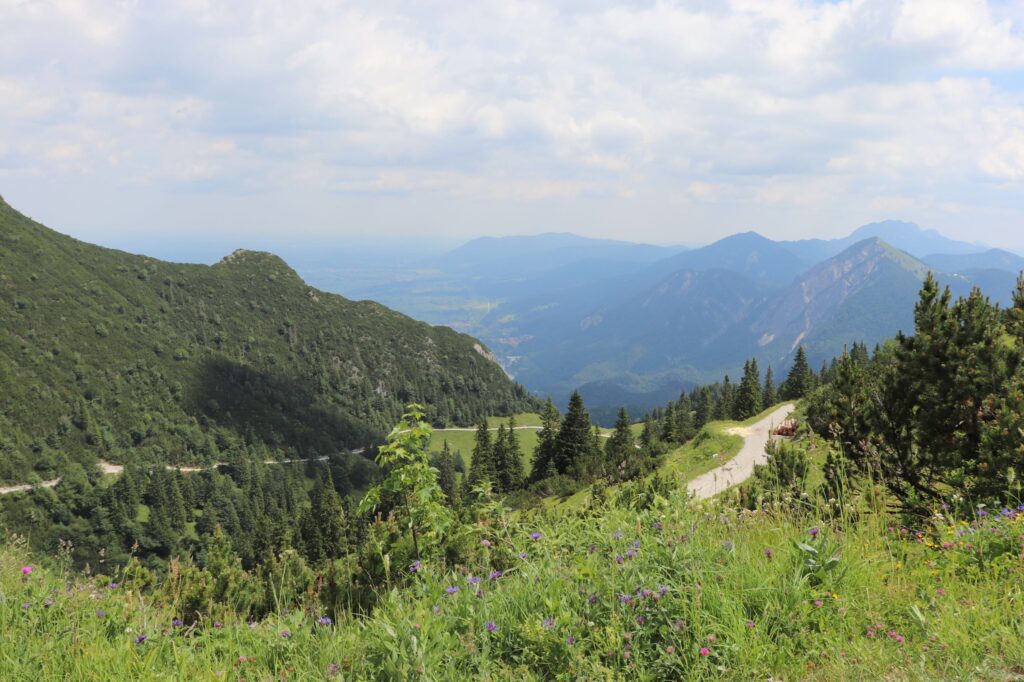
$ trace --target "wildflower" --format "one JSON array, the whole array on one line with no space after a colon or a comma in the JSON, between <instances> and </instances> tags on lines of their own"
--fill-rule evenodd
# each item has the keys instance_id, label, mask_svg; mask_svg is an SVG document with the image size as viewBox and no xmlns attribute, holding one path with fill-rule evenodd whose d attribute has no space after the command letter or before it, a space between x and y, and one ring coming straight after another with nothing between
<instances>
[{"instance_id":1,"label":"wildflower","mask_svg":"<svg viewBox=\"0 0 1024 682\"><path fill-rule=\"evenodd\" d=\"M492 581L496 580L502 577L503 576L503 572L499 570L495 570L490 573L489 578Z\"/></svg>"},{"instance_id":2,"label":"wildflower","mask_svg":"<svg viewBox=\"0 0 1024 682\"><path fill-rule=\"evenodd\" d=\"M577 640L574 636L571 635L567 637L566 641L567 645L571 646L575 644Z\"/></svg>"},{"instance_id":3,"label":"wildflower","mask_svg":"<svg viewBox=\"0 0 1024 682\"><path fill-rule=\"evenodd\" d=\"M705 657L709 655L711 650L707 647L701 647L699 651L700 656Z\"/></svg>"},{"instance_id":4,"label":"wildflower","mask_svg":"<svg viewBox=\"0 0 1024 682\"><path fill-rule=\"evenodd\" d=\"M473 585L477 585L481 582L481 578L477 576L471 576L468 578L468 582Z\"/></svg>"},{"instance_id":5,"label":"wildflower","mask_svg":"<svg viewBox=\"0 0 1024 682\"><path fill-rule=\"evenodd\" d=\"M95 614L97 618L105 618L107 614L105 610L99 609L101 610L97 610Z\"/></svg>"},{"instance_id":6,"label":"wildflower","mask_svg":"<svg viewBox=\"0 0 1024 682\"><path fill-rule=\"evenodd\" d=\"M494 633L498 631L498 627L494 621L487 621L485 627L489 633Z\"/></svg>"},{"instance_id":7,"label":"wildflower","mask_svg":"<svg viewBox=\"0 0 1024 682\"><path fill-rule=\"evenodd\" d=\"M819 534L820 530L817 526L811 528L808 532L809 534L812 538L816 538Z\"/></svg>"},{"instance_id":8,"label":"wildflower","mask_svg":"<svg viewBox=\"0 0 1024 682\"><path fill-rule=\"evenodd\" d=\"M543 533L539 532L534 532L530 534L530 538L535 541L541 539Z\"/></svg>"},{"instance_id":9,"label":"wildflower","mask_svg":"<svg viewBox=\"0 0 1024 682\"><path fill-rule=\"evenodd\" d=\"M320 625L327 626L331 625L333 621L329 616L323 616L318 618L316 622Z\"/></svg>"},{"instance_id":10,"label":"wildflower","mask_svg":"<svg viewBox=\"0 0 1024 682\"><path fill-rule=\"evenodd\" d=\"M620 602L625 603L630 603L632 600L631 596L627 594L620 594L619 597Z\"/></svg>"},{"instance_id":11,"label":"wildflower","mask_svg":"<svg viewBox=\"0 0 1024 682\"><path fill-rule=\"evenodd\" d=\"M421 563L419 560L415 560L410 564L409 569L410 573L415 573L419 571L421 567Z\"/></svg>"},{"instance_id":12,"label":"wildflower","mask_svg":"<svg viewBox=\"0 0 1024 682\"><path fill-rule=\"evenodd\" d=\"M710 642L714 643L717 639L716 635L713 633L708 635L707 640Z\"/></svg>"},{"instance_id":13,"label":"wildflower","mask_svg":"<svg viewBox=\"0 0 1024 682\"><path fill-rule=\"evenodd\" d=\"M436 604L433 608L433 612L434 616L439 616L441 613L441 608L440 604Z\"/></svg>"},{"instance_id":14,"label":"wildflower","mask_svg":"<svg viewBox=\"0 0 1024 682\"><path fill-rule=\"evenodd\" d=\"M772 559L774 554L772 549L770 548L765 548L763 552L765 557L768 559Z\"/></svg>"},{"instance_id":15,"label":"wildflower","mask_svg":"<svg viewBox=\"0 0 1024 682\"><path fill-rule=\"evenodd\" d=\"M588 598L588 604L592 605L597 603L598 601L598 597L596 593L592 593Z\"/></svg>"},{"instance_id":16,"label":"wildflower","mask_svg":"<svg viewBox=\"0 0 1024 682\"><path fill-rule=\"evenodd\" d=\"M636 549L639 549L640 545L640 541L639 539L635 539L633 543L633 547Z\"/></svg>"},{"instance_id":17,"label":"wildflower","mask_svg":"<svg viewBox=\"0 0 1024 682\"><path fill-rule=\"evenodd\" d=\"M52 598L47 598L43 603L44 607L49 607L53 605L54 601Z\"/></svg>"},{"instance_id":18,"label":"wildflower","mask_svg":"<svg viewBox=\"0 0 1024 682\"><path fill-rule=\"evenodd\" d=\"M631 549L626 552L626 558L628 559L632 559L636 558L637 554L637 552Z\"/></svg>"},{"instance_id":19,"label":"wildflower","mask_svg":"<svg viewBox=\"0 0 1024 682\"><path fill-rule=\"evenodd\" d=\"M449 587L445 590L447 594L452 595L458 592L460 588L456 585L454 585Z\"/></svg>"},{"instance_id":20,"label":"wildflower","mask_svg":"<svg viewBox=\"0 0 1024 682\"><path fill-rule=\"evenodd\" d=\"M177 618L173 619L172 624L175 627L180 627L183 625L183 621L180 619Z\"/></svg>"},{"instance_id":21,"label":"wildflower","mask_svg":"<svg viewBox=\"0 0 1024 682\"><path fill-rule=\"evenodd\" d=\"M21 566L21 574L26 576L32 573L33 572L33 568L31 565Z\"/></svg>"},{"instance_id":22,"label":"wildflower","mask_svg":"<svg viewBox=\"0 0 1024 682\"><path fill-rule=\"evenodd\" d=\"M671 645L669 645L666 649L666 653L670 655L674 654L675 652L675 647Z\"/></svg>"},{"instance_id":23,"label":"wildflower","mask_svg":"<svg viewBox=\"0 0 1024 682\"><path fill-rule=\"evenodd\" d=\"M290 630L286 629L284 630L283 630L279 633L281 637L287 639L291 637L291 633Z\"/></svg>"},{"instance_id":24,"label":"wildflower","mask_svg":"<svg viewBox=\"0 0 1024 682\"><path fill-rule=\"evenodd\" d=\"M27 602L21 605L21 607L23 610L27 610L30 608L31 604Z\"/></svg>"},{"instance_id":25,"label":"wildflower","mask_svg":"<svg viewBox=\"0 0 1024 682\"><path fill-rule=\"evenodd\" d=\"M518 556L519 556L520 559L526 559L528 555L527 552L523 551L524 552L520 552Z\"/></svg>"},{"instance_id":26,"label":"wildflower","mask_svg":"<svg viewBox=\"0 0 1024 682\"><path fill-rule=\"evenodd\" d=\"M134 638L134 640L135 644L139 645L144 643L147 639L148 638L146 634L141 634Z\"/></svg>"},{"instance_id":27,"label":"wildflower","mask_svg":"<svg viewBox=\"0 0 1024 682\"><path fill-rule=\"evenodd\" d=\"M612 538L615 539L620 539L624 536L622 532L616 532L612 534Z\"/></svg>"},{"instance_id":28,"label":"wildflower","mask_svg":"<svg viewBox=\"0 0 1024 682\"><path fill-rule=\"evenodd\" d=\"M340 670L339 666L335 663L332 663L327 666L327 675L331 677L337 676Z\"/></svg>"},{"instance_id":29,"label":"wildflower","mask_svg":"<svg viewBox=\"0 0 1024 682\"><path fill-rule=\"evenodd\" d=\"M621 564L624 563L624 559L622 555L618 554L617 554L614 559L617 564Z\"/></svg>"},{"instance_id":30,"label":"wildflower","mask_svg":"<svg viewBox=\"0 0 1024 682\"><path fill-rule=\"evenodd\" d=\"M674 627L679 630L683 629L687 626L686 625L685 621L681 619L677 619L674 623Z\"/></svg>"},{"instance_id":31,"label":"wildflower","mask_svg":"<svg viewBox=\"0 0 1024 682\"><path fill-rule=\"evenodd\" d=\"M483 539L480 544L485 548L487 548L491 547L491 543L488 539Z\"/></svg>"},{"instance_id":32,"label":"wildflower","mask_svg":"<svg viewBox=\"0 0 1024 682\"><path fill-rule=\"evenodd\" d=\"M820 607L823 605L823 601L819 599L820 600L815 600L814 603L815 607Z\"/></svg>"},{"instance_id":33,"label":"wildflower","mask_svg":"<svg viewBox=\"0 0 1024 682\"><path fill-rule=\"evenodd\" d=\"M755 622L751 620L747 620L746 623L746 627L751 629L755 628Z\"/></svg>"},{"instance_id":34,"label":"wildflower","mask_svg":"<svg viewBox=\"0 0 1024 682\"><path fill-rule=\"evenodd\" d=\"M644 616L640 615L641 616L637 616L636 621L638 625L643 625L644 621L646 620Z\"/></svg>"},{"instance_id":35,"label":"wildflower","mask_svg":"<svg viewBox=\"0 0 1024 682\"><path fill-rule=\"evenodd\" d=\"M555 623L554 619L550 617L543 619L542 626L546 629L551 629L554 627Z\"/></svg>"},{"instance_id":36,"label":"wildflower","mask_svg":"<svg viewBox=\"0 0 1024 682\"><path fill-rule=\"evenodd\" d=\"M108 585L108 588L111 589L115 589L118 587L118 583L114 582L110 582Z\"/></svg>"}]
</instances>

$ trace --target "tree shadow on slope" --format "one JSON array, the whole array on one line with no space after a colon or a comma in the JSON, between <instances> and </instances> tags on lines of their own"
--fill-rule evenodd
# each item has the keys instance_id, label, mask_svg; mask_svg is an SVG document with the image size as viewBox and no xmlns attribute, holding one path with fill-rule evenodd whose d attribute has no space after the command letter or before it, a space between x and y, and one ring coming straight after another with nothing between
<instances>
[{"instance_id":1,"label":"tree shadow on slope","mask_svg":"<svg viewBox=\"0 0 1024 682\"><path fill-rule=\"evenodd\" d=\"M212 358L202 362L186 406L187 411L201 421L230 429L250 443L261 442L270 447L279 448L303 457L317 456L360 447L379 440L380 436L340 408L319 404L312 380L305 381L277 373L263 371L223 358Z\"/></svg>"}]
</instances>

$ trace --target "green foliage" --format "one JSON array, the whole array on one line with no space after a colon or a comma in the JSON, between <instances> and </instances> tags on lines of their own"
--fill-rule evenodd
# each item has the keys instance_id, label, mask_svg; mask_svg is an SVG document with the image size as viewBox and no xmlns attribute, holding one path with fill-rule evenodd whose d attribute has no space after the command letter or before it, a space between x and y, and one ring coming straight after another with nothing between
<instances>
[{"instance_id":1,"label":"green foliage","mask_svg":"<svg viewBox=\"0 0 1024 682\"><path fill-rule=\"evenodd\" d=\"M309 288L282 260L266 253L238 251L213 266L174 264L85 244L52 231L26 218L0 200L0 419L0 482L23 483L32 471L47 479L64 472L72 461L88 466L98 458L116 462L205 465L227 456L252 457L256 445L290 458L323 456L380 442L407 402L423 402L428 418L442 424L467 424L491 414L505 415L534 408L536 401L506 377L500 367L477 350L477 341L446 328L429 327L371 302L356 302Z\"/></svg>"},{"instance_id":2,"label":"green foliage","mask_svg":"<svg viewBox=\"0 0 1024 682\"><path fill-rule=\"evenodd\" d=\"M846 355L837 362L832 383L809 399L808 418L814 429L835 438L847 463L862 474L878 477L907 508L925 509L954 490L970 503L1008 502L1021 499L1019 475L1024 407L1021 389L1021 359L1024 355L1024 338L1017 334L1014 311L1004 313L975 290L968 296L952 302L949 290L940 291L935 279L926 279L915 312L915 332L881 348L869 362L864 351Z\"/></svg>"},{"instance_id":3,"label":"green foliage","mask_svg":"<svg viewBox=\"0 0 1024 682\"><path fill-rule=\"evenodd\" d=\"M799 346L789 373L786 379L780 387L780 395L785 400L797 400L803 398L814 388L815 380L813 372L809 366L807 356L803 346Z\"/></svg>"},{"instance_id":4,"label":"green foliage","mask_svg":"<svg viewBox=\"0 0 1024 682\"><path fill-rule=\"evenodd\" d=\"M444 532L454 522L451 513L445 504L446 498L438 482L436 471L430 465L426 447L430 439L431 428L423 419L422 406L413 404L389 435L387 444L378 449L377 463L387 472L383 481L369 490L359 505L359 512L363 514L374 511L379 505L385 492L398 501L391 512L399 526L408 531L416 558L432 556L442 541Z\"/></svg>"}]
</instances>

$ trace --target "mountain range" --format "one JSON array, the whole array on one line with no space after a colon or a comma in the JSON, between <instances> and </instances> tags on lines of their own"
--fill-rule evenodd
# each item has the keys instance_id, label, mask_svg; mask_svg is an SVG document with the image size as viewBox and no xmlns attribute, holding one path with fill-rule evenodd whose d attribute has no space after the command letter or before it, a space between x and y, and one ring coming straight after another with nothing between
<instances>
[{"instance_id":1,"label":"mountain range","mask_svg":"<svg viewBox=\"0 0 1024 682\"><path fill-rule=\"evenodd\" d=\"M351 296L373 298L434 324L446 324L483 338L494 350L504 367L530 390L562 400L572 390L579 388L593 411L602 416L619 403L646 410L692 384L738 374L746 358L757 357L762 369L770 364L778 375L787 368L799 344L804 346L812 363L827 362L855 340L873 345L912 327L913 302L928 271L960 295L976 285L998 302L1008 301L1024 259L1009 252L954 240L904 221L885 221L862 226L843 239L774 241L752 231L733 235L700 248L667 247L590 239L568 234L476 239L442 256L424 261L398 279L344 292Z\"/></svg>"}]
</instances>

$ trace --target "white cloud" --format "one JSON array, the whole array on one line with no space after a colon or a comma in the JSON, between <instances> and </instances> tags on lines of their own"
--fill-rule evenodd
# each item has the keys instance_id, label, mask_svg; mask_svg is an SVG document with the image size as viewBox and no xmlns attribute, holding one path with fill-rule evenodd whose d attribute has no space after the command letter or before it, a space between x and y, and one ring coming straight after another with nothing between
<instances>
[{"instance_id":1,"label":"white cloud","mask_svg":"<svg viewBox=\"0 0 1024 682\"><path fill-rule=\"evenodd\" d=\"M823 229L841 230L888 213L972 232L971 208L1010 229L1024 214L1024 15L1011 3L989 4L980 0L763 0L546 3L539 0L483 0L475 3L327 2L61 2L0 4L0 101L17 104L0 108L0 173L27 197L61 191L80 176L109 189L92 207L68 207L68 216L91 210L114 225L146 220L141 208L119 216L116 198L139 188L169 199L184 223L194 223L218 196L234 207L238 195L301 193L324 213L349 205L421 204L424 222L469 234L495 223L526 232L547 226L613 235L625 216L643 215L643 224L629 223L630 237L675 240L680 221L703 224L700 239L751 226L788 237ZM263 225L292 218L261 207L237 219ZM202 202L190 200L189 188L204 193ZM492 221L488 205L504 214Z\"/></svg>"}]
</instances>

